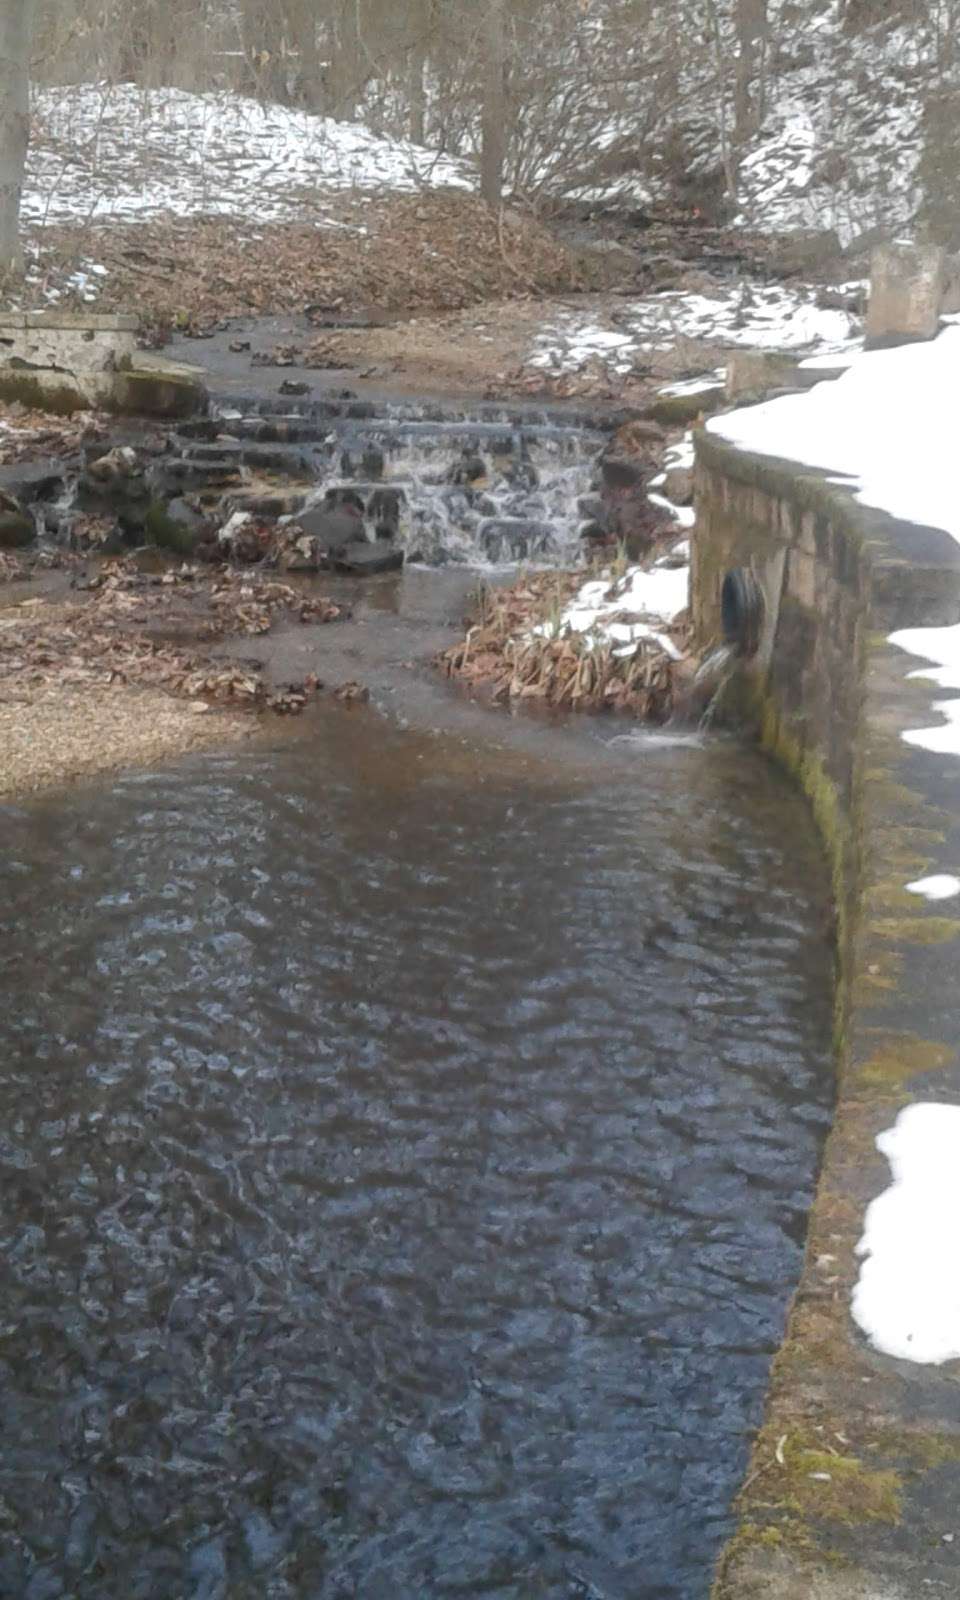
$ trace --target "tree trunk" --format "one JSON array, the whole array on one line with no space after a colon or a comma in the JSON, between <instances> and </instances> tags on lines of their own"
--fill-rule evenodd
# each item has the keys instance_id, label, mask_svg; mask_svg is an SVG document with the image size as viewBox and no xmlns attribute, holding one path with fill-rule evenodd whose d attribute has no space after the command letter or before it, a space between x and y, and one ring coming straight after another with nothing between
<instances>
[{"instance_id":1,"label":"tree trunk","mask_svg":"<svg viewBox=\"0 0 960 1600\"><path fill-rule=\"evenodd\" d=\"M432 0L415 0L408 5L409 25L406 43L406 83L409 124L409 137L414 143L422 144L426 143L427 115L426 73L430 57L430 47L434 40L434 17Z\"/></svg>"},{"instance_id":2,"label":"tree trunk","mask_svg":"<svg viewBox=\"0 0 960 1600\"><path fill-rule=\"evenodd\" d=\"M241 88L242 92L262 101L283 103L287 101L284 23L284 17L276 6L267 9L262 0L243 0L241 15L242 44L245 58L245 71Z\"/></svg>"},{"instance_id":3,"label":"tree trunk","mask_svg":"<svg viewBox=\"0 0 960 1600\"><path fill-rule=\"evenodd\" d=\"M767 0L736 0L736 19L738 53L735 88L734 141L738 148L745 144L758 127L760 98L758 79L768 27Z\"/></svg>"},{"instance_id":4,"label":"tree trunk","mask_svg":"<svg viewBox=\"0 0 960 1600\"><path fill-rule=\"evenodd\" d=\"M318 112L323 109L324 97L323 75L317 35L317 8L314 0L286 0L287 36L295 55L294 77L297 103L307 111Z\"/></svg>"},{"instance_id":5,"label":"tree trunk","mask_svg":"<svg viewBox=\"0 0 960 1600\"><path fill-rule=\"evenodd\" d=\"M363 71L359 10L359 0L343 0L333 78L332 93L334 115L344 120L355 120L364 85L365 75Z\"/></svg>"},{"instance_id":6,"label":"tree trunk","mask_svg":"<svg viewBox=\"0 0 960 1600\"><path fill-rule=\"evenodd\" d=\"M23 259L19 236L20 206L30 127L29 94L29 59L32 0L0 0L0 277L23 272Z\"/></svg>"},{"instance_id":7,"label":"tree trunk","mask_svg":"<svg viewBox=\"0 0 960 1600\"><path fill-rule=\"evenodd\" d=\"M423 145L426 141L426 117L427 103L425 77L427 61L426 40L419 40L413 46L409 57L408 78L409 138L415 143Z\"/></svg>"},{"instance_id":8,"label":"tree trunk","mask_svg":"<svg viewBox=\"0 0 960 1600\"><path fill-rule=\"evenodd\" d=\"M499 206L502 199L507 140L506 117L506 53L504 0L488 0L483 30L483 86L481 176L481 194L490 205Z\"/></svg>"}]
</instances>

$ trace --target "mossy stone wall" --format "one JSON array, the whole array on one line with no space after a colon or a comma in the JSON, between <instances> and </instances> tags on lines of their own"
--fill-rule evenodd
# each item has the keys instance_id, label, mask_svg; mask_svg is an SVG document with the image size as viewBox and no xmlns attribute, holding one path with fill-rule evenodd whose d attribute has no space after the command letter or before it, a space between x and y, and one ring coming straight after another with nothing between
<instances>
[{"instance_id":1,"label":"mossy stone wall","mask_svg":"<svg viewBox=\"0 0 960 1600\"><path fill-rule=\"evenodd\" d=\"M927 1592L960 1592L960 1571L951 1531L960 1494L960 1374L886 1359L868 1345L849 1314L866 1207L889 1184L889 1169L876 1150L877 1137L914 1098L960 1097L960 1028L954 1003L960 948L960 921L908 891L906 884L931 872L956 871L960 857L960 762L914 749L901 738L903 731L936 723L931 686L912 677L919 663L887 642L893 628L960 623L960 546L938 530L911 526L860 505L847 489L797 465L748 455L703 432L697 442L697 531L694 542L693 611L701 645L719 642L721 579L733 567L749 567L764 591L767 614L756 659L738 664L725 701L728 714L744 719L808 794L833 870L838 914L837 999L837 1107L811 1219L805 1268L771 1380L766 1414L738 1506L738 1530L719 1563L715 1600L892 1600Z\"/></svg>"}]
</instances>

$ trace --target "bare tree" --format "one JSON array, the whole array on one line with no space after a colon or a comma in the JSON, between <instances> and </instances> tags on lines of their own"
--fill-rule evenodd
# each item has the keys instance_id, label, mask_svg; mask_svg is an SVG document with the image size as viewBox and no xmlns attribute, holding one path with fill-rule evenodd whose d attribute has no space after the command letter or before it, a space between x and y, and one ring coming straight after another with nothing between
<instances>
[{"instance_id":1,"label":"bare tree","mask_svg":"<svg viewBox=\"0 0 960 1600\"><path fill-rule=\"evenodd\" d=\"M504 0L486 0L483 33L483 91L482 112L481 191L484 199L491 205L499 205L502 198L504 173L507 149L506 104L506 49Z\"/></svg>"},{"instance_id":2,"label":"bare tree","mask_svg":"<svg viewBox=\"0 0 960 1600\"><path fill-rule=\"evenodd\" d=\"M30 128L29 90L29 60L32 8L32 0L3 0L0 4L0 276L22 273L23 261L19 232L19 215Z\"/></svg>"},{"instance_id":3,"label":"bare tree","mask_svg":"<svg viewBox=\"0 0 960 1600\"><path fill-rule=\"evenodd\" d=\"M736 0L735 18L738 49L734 98L734 142L739 147L745 145L760 123L763 110L762 80L764 51L768 30L767 0Z\"/></svg>"}]
</instances>

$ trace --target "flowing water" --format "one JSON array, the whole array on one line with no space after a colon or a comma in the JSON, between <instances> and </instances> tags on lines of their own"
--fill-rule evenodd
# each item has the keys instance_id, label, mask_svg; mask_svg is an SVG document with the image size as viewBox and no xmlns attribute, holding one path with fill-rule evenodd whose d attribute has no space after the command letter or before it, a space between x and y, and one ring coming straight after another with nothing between
<instances>
[{"instance_id":1,"label":"flowing water","mask_svg":"<svg viewBox=\"0 0 960 1600\"><path fill-rule=\"evenodd\" d=\"M795 1279L830 1097L831 959L825 935L827 886L804 806L758 757L719 741L601 743L595 734L536 729L525 746L398 732L365 712L327 711L283 747L136 777L4 813L0 1137L3 1190L0 1315L0 1595L17 1600L392 1600L481 1595L489 1600L704 1600Z\"/></svg>"},{"instance_id":2,"label":"flowing water","mask_svg":"<svg viewBox=\"0 0 960 1600\"><path fill-rule=\"evenodd\" d=\"M393 492L400 496L398 536L408 560L431 566L458 564L497 566L523 561L539 565L572 564L581 558L580 530L595 514L588 505L603 437L573 415L569 419L483 404L455 413L422 404L303 404L298 412L276 410L278 403L248 400L220 411L220 426L254 454L258 446L279 444L306 462L319 483L308 505L346 489L359 494L369 509L375 496ZM198 461L216 454L217 445L186 445L187 456Z\"/></svg>"}]
</instances>

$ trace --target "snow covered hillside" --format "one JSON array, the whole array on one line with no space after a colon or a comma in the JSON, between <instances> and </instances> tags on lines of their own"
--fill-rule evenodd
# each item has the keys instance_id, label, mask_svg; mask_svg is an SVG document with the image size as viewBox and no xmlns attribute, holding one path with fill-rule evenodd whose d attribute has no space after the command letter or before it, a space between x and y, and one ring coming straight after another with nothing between
<instances>
[{"instance_id":1,"label":"snow covered hillside","mask_svg":"<svg viewBox=\"0 0 960 1600\"><path fill-rule=\"evenodd\" d=\"M921 163L924 152L926 71L933 43L920 26L891 28L879 22L853 36L845 28L842 0L828 0L819 15L806 17L783 36L773 64L768 109L760 133L741 168L738 222L771 231L796 228L835 229L845 245L876 227L895 228L913 220L922 206Z\"/></svg>"},{"instance_id":2,"label":"snow covered hillside","mask_svg":"<svg viewBox=\"0 0 960 1600\"><path fill-rule=\"evenodd\" d=\"M238 216L252 222L322 219L324 197L341 190L409 192L428 187L473 187L472 167L405 142L380 139L357 123L343 123L232 95L193 95L172 88L148 92L126 84L44 89L35 95L33 137L23 204L24 221L36 223L68 223L109 220L142 221L159 214Z\"/></svg>"}]
</instances>

